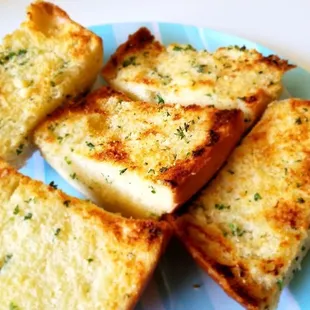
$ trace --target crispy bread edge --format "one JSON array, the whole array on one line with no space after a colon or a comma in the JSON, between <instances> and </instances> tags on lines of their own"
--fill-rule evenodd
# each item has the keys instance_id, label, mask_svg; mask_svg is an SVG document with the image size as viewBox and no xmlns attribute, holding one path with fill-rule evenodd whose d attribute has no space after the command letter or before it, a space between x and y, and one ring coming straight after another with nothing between
<instances>
[{"instance_id":1,"label":"crispy bread edge","mask_svg":"<svg viewBox=\"0 0 310 310\"><path fill-rule=\"evenodd\" d=\"M142 49L149 44L153 44L155 48L159 50L159 51L163 50L163 46L157 41L156 42L154 37L151 33L146 27L142 27L135 32L129 36L127 41L119 46L115 52L110 58L106 64L103 68L101 72L102 75L106 80L108 82L116 77L117 72L117 68L120 63L122 63L127 54L130 54L134 52L138 51Z\"/></svg>"},{"instance_id":2,"label":"crispy bread edge","mask_svg":"<svg viewBox=\"0 0 310 310\"><path fill-rule=\"evenodd\" d=\"M219 169L225 161L235 146L239 141L244 131L243 113L239 110L219 110L214 113L212 128L206 134L207 138L204 145L200 145L192 154L191 158L188 160L184 160L177 164L173 169L169 169L160 176L163 182L173 190L177 204L176 208L183 204L208 182Z\"/></svg>"},{"instance_id":3,"label":"crispy bread edge","mask_svg":"<svg viewBox=\"0 0 310 310\"><path fill-rule=\"evenodd\" d=\"M191 242L191 238L187 236L185 227L190 225L190 221L176 215L167 215L163 218L170 223L173 229L174 234L175 234L189 252L198 265L216 282L220 285L225 292L231 297L247 309L250 310L261 310L263 305L262 301L255 299L251 296L244 290L238 290L238 287L234 288L231 282L226 278L228 277L224 274L230 271L225 269L230 267L220 265L216 266L216 263L204 255L200 249Z\"/></svg>"}]
</instances>

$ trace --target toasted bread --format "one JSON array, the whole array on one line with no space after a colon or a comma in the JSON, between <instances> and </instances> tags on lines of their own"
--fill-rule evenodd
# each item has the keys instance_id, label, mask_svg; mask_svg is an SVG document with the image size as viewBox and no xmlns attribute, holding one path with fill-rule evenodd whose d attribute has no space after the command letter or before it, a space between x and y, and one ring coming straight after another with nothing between
<instances>
[{"instance_id":1,"label":"toasted bread","mask_svg":"<svg viewBox=\"0 0 310 310\"><path fill-rule=\"evenodd\" d=\"M121 213L125 216L144 217L152 216L157 217L165 213L169 213L182 204L207 182L222 164L243 133L243 116L240 110L218 110L214 108L204 108L197 106L180 106L132 101L127 97L104 86L88 96L80 106L58 110L41 125L36 130L34 139L42 154L49 163L70 183L83 193L108 210Z\"/></svg>"},{"instance_id":2,"label":"toasted bread","mask_svg":"<svg viewBox=\"0 0 310 310\"><path fill-rule=\"evenodd\" d=\"M63 103L64 99L73 98L82 94L91 88L102 66L103 50L101 39L93 33L71 20L67 14L55 5L45 2L36 2L28 7L27 20L21 24L20 28L4 38L3 43L0 47L0 133L1 137L0 150L0 156L15 166L21 166L31 153L31 137L34 127L56 108Z\"/></svg>"},{"instance_id":3,"label":"toasted bread","mask_svg":"<svg viewBox=\"0 0 310 310\"><path fill-rule=\"evenodd\" d=\"M0 162L0 277L0 309L132 309L149 278L170 236L170 230L167 223L149 220L139 220L127 219L108 213L89 202L68 196L59 190L19 174L7 164Z\"/></svg>"},{"instance_id":4,"label":"toasted bread","mask_svg":"<svg viewBox=\"0 0 310 310\"><path fill-rule=\"evenodd\" d=\"M196 260L224 289L227 293L248 309L274 309L277 305L282 288L288 283L299 266L310 245L309 231L310 217L309 168L310 134L310 101L293 99L271 103L261 120L252 131L234 151L226 164L207 188L202 191L190 205L189 211L172 221L178 235Z\"/></svg>"},{"instance_id":5,"label":"toasted bread","mask_svg":"<svg viewBox=\"0 0 310 310\"><path fill-rule=\"evenodd\" d=\"M275 56L264 57L255 50L248 50L243 47L234 46L220 48L212 54L205 50L197 51L189 45L172 44L166 47L157 42L148 29L142 28L129 37L128 41L119 46L117 50L102 70L102 74L106 81L115 89L124 92L133 98L150 102L163 101L167 103L176 103L184 105L198 104L203 106L212 105L219 109L241 109L245 114L246 129L255 122L269 103L280 95L282 89L281 78L285 71L295 67Z\"/></svg>"}]
</instances>

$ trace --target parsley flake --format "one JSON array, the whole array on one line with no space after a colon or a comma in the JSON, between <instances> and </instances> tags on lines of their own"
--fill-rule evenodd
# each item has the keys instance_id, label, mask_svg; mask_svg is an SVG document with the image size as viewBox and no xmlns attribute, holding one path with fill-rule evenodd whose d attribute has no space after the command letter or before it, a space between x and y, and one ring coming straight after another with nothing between
<instances>
[{"instance_id":1,"label":"parsley flake","mask_svg":"<svg viewBox=\"0 0 310 310\"><path fill-rule=\"evenodd\" d=\"M276 282L280 291L281 290L283 289L283 280L279 280Z\"/></svg>"},{"instance_id":2,"label":"parsley flake","mask_svg":"<svg viewBox=\"0 0 310 310\"><path fill-rule=\"evenodd\" d=\"M174 46L173 49L173 51L181 51L184 49L182 47L178 46Z\"/></svg>"},{"instance_id":3,"label":"parsley flake","mask_svg":"<svg viewBox=\"0 0 310 310\"><path fill-rule=\"evenodd\" d=\"M91 149L94 149L95 147L95 145L93 143L86 141L86 145Z\"/></svg>"},{"instance_id":4,"label":"parsley flake","mask_svg":"<svg viewBox=\"0 0 310 310\"><path fill-rule=\"evenodd\" d=\"M9 310L18 310L19 308L15 303L11 302L10 302L9 306Z\"/></svg>"},{"instance_id":5,"label":"parsley flake","mask_svg":"<svg viewBox=\"0 0 310 310\"><path fill-rule=\"evenodd\" d=\"M165 102L163 98L158 94L156 95L157 103L160 104L164 104Z\"/></svg>"},{"instance_id":6,"label":"parsley flake","mask_svg":"<svg viewBox=\"0 0 310 310\"><path fill-rule=\"evenodd\" d=\"M57 183L56 185L54 181L51 181L49 184L49 186L54 187L52 188L57 189L58 188Z\"/></svg>"},{"instance_id":7,"label":"parsley flake","mask_svg":"<svg viewBox=\"0 0 310 310\"><path fill-rule=\"evenodd\" d=\"M24 216L24 220L28 220L32 219L32 213L28 213Z\"/></svg>"},{"instance_id":8,"label":"parsley flake","mask_svg":"<svg viewBox=\"0 0 310 310\"><path fill-rule=\"evenodd\" d=\"M161 167L160 170L161 173L163 173L169 169L166 167Z\"/></svg>"},{"instance_id":9,"label":"parsley flake","mask_svg":"<svg viewBox=\"0 0 310 310\"><path fill-rule=\"evenodd\" d=\"M194 66L194 67L197 71L199 73L204 73L206 65L203 65L202 64L198 65Z\"/></svg>"},{"instance_id":10,"label":"parsley flake","mask_svg":"<svg viewBox=\"0 0 310 310\"><path fill-rule=\"evenodd\" d=\"M15 205L17 206L14 208L13 214L16 215L19 213L20 209L19 210L19 205Z\"/></svg>"},{"instance_id":11,"label":"parsley flake","mask_svg":"<svg viewBox=\"0 0 310 310\"><path fill-rule=\"evenodd\" d=\"M16 150L16 154L19 155L23 152L24 144L20 144Z\"/></svg>"},{"instance_id":12,"label":"parsley flake","mask_svg":"<svg viewBox=\"0 0 310 310\"><path fill-rule=\"evenodd\" d=\"M302 204L305 203L305 200L301 197L300 196L297 200L297 202Z\"/></svg>"},{"instance_id":13,"label":"parsley flake","mask_svg":"<svg viewBox=\"0 0 310 310\"><path fill-rule=\"evenodd\" d=\"M66 200L62 203L67 207L69 207L69 206L71 202L70 200Z\"/></svg>"},{"instance_id":14,"label":"parsley flake","mask_svg":"<svg viewBox=\"0 0 310 310\"><path fill-rule=\"evenodd\" d=\"M125 169L120 170L119 174L121 175L125 173L126 172L128 168L123 168Z\"/></svg>"},{"instance_id":15,"label":"parsley flake","mask_svg":"<svg viewBox=\"0 0 310 310\"><path fill-rule=\"evenodd\" d=\"M236 236L241 237L245 232L246 231L242 229L237 225L233 223L231 223L230 222L229 227L233 236Z\"/></svg>"},{"instance_id":16,"label":"parsley flake","mask_svg":"<svg viewBox=\"0 0 310 310\"><path fill-rule=\"evenodd\" d=\"M127 67L131 65L136 65L136 56L132 56L128 58L129 59L124 60L123 65L122 63L123 67Z\"/></svg>"},{"instance_id":17,"label":"parsley flake","mask_svg":"<svg viewBox=\"0 0 310 310\"><path fill-rule=\"evenodd\" d=\"M219 210L230 209L230 205L220 204L215 204L215 208Z\"/></svg>"},{"instance_id":18,"label":"parsley flake","mask_svg":"<svg viewBox=\"0 0 310 310\"><path fill-rule=\"evenodd\" d=\"M0 272L2 268L12 259L13 255L11 254L7 254L1 262L0 260Z\"/></svg>"},{"instance_id":19,"label":"parsley flake","mask_svg":"<svg viewBox=\"0 0 310 310\"><path fill-rule=\"evenodd\" d=\"M76 179L77 178L77 174L75 172L71 174L70 173L70 177L73 179Z\"/></svg>"},{"instance_id":20,"label":"parsley flake","mask_svg":"<svg viewBox=\"0 0 310 310\"><path fill-rule=\"evenodd\" d=\"M261 196L259 193L255 193L254 196L254 200L257 201L263 198Z\"/></svg>"},{"instance_id":21,"label":"parsley flake","mask_svg":"<svg viewBox=\"0 0 310 310\"><path fill-rule=\"evenodd\" d=\"M181 140L185 138L185 132L187 132L190 126L188 123L184 123L184 127L180 126L179 127L177 130L178 131L174 134L177 136L181 139Z\"/></svg>"},{"instance_id":22,"label":"parsley flake","mask_svg":"<svg viewBox=\"0 0 310 310\"><path fill-rule=\"evenodd\" d=\"M69 165L73 162L66 156L64 158L64 159L67 164Z\"/></svg>"}]
</instances>

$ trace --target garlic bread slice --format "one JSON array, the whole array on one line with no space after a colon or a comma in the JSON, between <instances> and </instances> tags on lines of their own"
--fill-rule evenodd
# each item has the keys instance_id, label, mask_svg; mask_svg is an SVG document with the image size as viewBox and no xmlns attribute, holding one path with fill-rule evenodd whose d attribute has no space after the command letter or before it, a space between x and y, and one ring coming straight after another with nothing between
<instances>
[{"instance_id":1,"label":"garlic bread slice","mask_svg":"<svg viewBox=\"0 0 310 310\"><path fill-rule=\"evenodd\" d=\"M129 36L128 40L119 47L102 70L102 74L106 81L115 89L123 92L135 99L151 102L158 102L175 103L185 105L213 105L219 109L241 109L244 113L244 120L248 129L261 115L268 103L278 98L282 90L281 78L286 71L294 67L278 57L273 55L265 57L255 50L248 50L244 47L232 46L219 48L214 53L210 53L205 50L198 51L189 45L171 44L166 47L160 44L154 37L147 28L141 28L135 33Z\"/></svg>"},{"instance_id":2,"label":"garlic bread slice","mask_svg":"<svg viewBox=\"0 0 310 310\"><path fill-rule=\"evenodd\" d=\"M310 148L310 101L293 99L271 103L260 121L251 132L234 151L215 179L191 202L188 212L172 220L177 233L195 259L224 289L227 293L248 309L275 309L277 305L282 288L287 285L298 268L310 245L310 232L309 154Z\"/></svg>"},{"instance_id":3,"label":"garlic bread slice","mask_svg":"<svg viewBox=\"0 0 310 310\"><path fill-rule=\"evenodd\" d=\"M67 14L57 6L47 2L35 2L28 7L27 18L16 31L4 38L0 50L0 133L1 137L0 150L0 157L17 166L21 166L31 152L31 142L32 132L36 125L66 100L77 97L90 89L98 74L102 65L103 51L101 39L93 33L71 20Z\"/></svg>"},{"instance_id":4,"label":"garlic bread slice","mask_svg":"<svg viewBox=\"0 0 310 310\"><path fill-rule=\"evenodd\" d=\"M156 265L170 236L170 230L167 223L149 220L139 220L127 219L108 213L89 202L71 197L52 187L19 174L1 160L0 168L0 309L133 309Z\"/></svg>"},{"instance_id":5,"label":"garlic bread slice","mask_svg":"<svg viewBox=\"0 0 310 310\"><path fill-rule=\"evenodd\" d=\"M171 212L186 201L208 181L223 163L243 132L243 113L238 110L220 110L210 107L189 106L185 107L165 104L153 104L131 100L125 95L104 87L89 95L80 106L75 106L57 111L35 130L35 142L45 159L70 183L83 193L108 210L121 213L126 216L143 217L158 216Z\"/></svg>"}]
</instances>

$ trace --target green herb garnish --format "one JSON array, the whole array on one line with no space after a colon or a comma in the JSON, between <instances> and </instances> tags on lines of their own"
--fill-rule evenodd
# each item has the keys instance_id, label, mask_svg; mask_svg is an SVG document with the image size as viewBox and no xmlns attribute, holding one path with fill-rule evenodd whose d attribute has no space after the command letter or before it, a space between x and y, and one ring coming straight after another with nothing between
<instances>
[{"instance_id":1,"label":"green herb garnish","mask_svg":"<svg viewBox=\"0 0 310 310\"><path fill-rule=\"evenodd\" d=\"M123 67L128 67L130 65L136 65L136 56L132 56L128 58L129 59L124 60L123 65L122 63Z\"/></svg>"},{"instance_id":2,"label":"green herb garnish","mask_svg":"<svg viewBox=\"0 0 310 310\"><path fill-rule=\"evenodd\" d=\"M254 196L254 200L257 201L263 198L261 196L259 193L255 193Z\"/></svg>"},{"instance_id":3,"label":"green herb garnish","mask_svg":"<svg viewBox=\"0 0 310 310\"><path fill-rule=\"evenodd\" d=\"M12 302L10 302L9 306L9 310L18 310L19 308L17 305Z\"/></svg>"},{"instance_id":4,"label":"green herb garnish","mask_svg":"<svg viewBox=\"0 0 310 310\"><path fill-rule=\"evenodd\" d=\"M206 66L207 65L203 65L202 64L198 65L194 66L194 67L197 71L199 73L203 73Z\"/></svg>"},{"instance_id":5,"label":"green herb garnish","mask_svg":"<svg viewBox=\"0 0 310 310\"><path fill-rule=\"evenodd\" d=\"M300 196L297 200L297 202L303 204L301 203L305 203L305 200L301 197Z\"/></svg>"},{"instance_id":6,"label":"green herb garnish","mask_svg":"<svg viewBox=\"0 0 310 310\"><path fill-rule=\"evenodd\" d=\"M157 103L160 104L164 104L165 102L163 98L158 94L156 95Z\"/></svg>"},{"instance_id":7,"label":"green herb garnish","mask_svg":"<svg viewBox=\"0 0 310 310\"><path fill-rule=\"evenodd\" d=\"M20 209L19 210L19 205L15 205L17 206L14 208L13 214L16 215L19 213Z\"/></svg>"},{"instance_id":8,"label":"green herb garnish","mask_svg":"<svg viewBox=\"0 0 310 310\"><path fill-rule=\"evenodd\" d=\"M56 236L58 236L61 230L60 228L57 228L54 234Z\"/></svg>"},{"instance_id":9,"label":"green herb garnish","mask_svg":"<svg viewBox=\"0 0 310 310\"><path fill-rule=\"evenodd\" d=\"M51 181L49 184L49 186L54 187L52 188L57 189L58 188L57 183L56 185L54 181Z\"/></svg>"},{"instance_id":10,"label":"green herb garnish","mask_svg":"<svg viewBox=\"0 0 310 310\"><path fill-rule=\"evenodd\" d=\"M70 177L73 179L76 179L77 177L76 173L75 172L71 174L70 173Z\"/></svg>"},{"instance_id":11,"label":"green herb garnish","mask_svg":"<svg viewBox=\"0 0 310 310\"><path fill-rule=\"evenodd\" d=\"M28 220L32 219L32 213L28 213L24 216L24 220Z\"/></svg>"},{"instance_id":12,"label":"green herb garnish","mask_svg":"<svg viewBox=\"0 0 310 310\"><path fill-rule=\"evenodd\" d=\"M121 172L119 173L120 175L124 174L127 170L129 168L125 168L119 171Z\"/></svg>"},{"instance_id":13,"label":"green herb garnish","mask_svg":"<svg viewBox=\"0 0 310 310\"><path fill-rule=\"evenodd\" d=\"M64 159L67 164L69 165L73 162L66 156L64 158Z\"/></svg>"},{"instance_id":14,"label":"green herb garnish","mask_svg":"<svg viewBox=\"0 0 310 310\"><path fill-rule=\"evenodd\" d=\"M230 209L230 205L219 204L215 204L215 208L219 210Z\"/></svg>"},{"instance_id":15,"label":"green herb garnish","mask_svg":"<svg viewBox=\"0 0 310 310\"><path fill-rule=\"evenodd\" d=\"M161 167L159 171L162 173L163 173L169 169L166 167Z\"/></svg>"},{"instance_id":16,"label":"green herb garnish","mask_svg":"<svg viewBox=\"0 0 310 310\"><path fill-rule=\"evenodd\" d=\"M12 259L13 255L11 254L7 254L2 261L1 263L0 261L0 272L2 268Z\"/></svg>"},{"instance_id":17,"label":"green herb garnish","mask_svg":"<svg viewBox=\"0 0 310 310\"><path fill-rule=\"evenodd\" d=\"M243 230L237 225L233 223L231 223L230 222L229 227L233 236L236 236L241 237L245 232L245 230Z\"/></svg>"},{"instance_id":18,"label":"green herb garnish","mask_svg":"<svg viewBox=\"0 0 310 310\"><path fill-rule=\"evenodd\" d=\"M66 200L62 203L67 207L69 207L69 206L71 202L70 200Z\"/></svg>"},{"instance_id":19,"label":"green herb garnish","mask_svg":"<svg viewBox=\"0 0 310 310\"><path fill-rule=\"evenodd\" d=\"M184 49L182 47L178 46L174 46L173 49L173 51L181 51Z\"/></svg>"},{"instance_id":20,"label":"green herb garnish","mask_svg":"<svg viewBox=\"0 0 310 310\"><path fill-rule=\"evenodd\" d=\"M281 290L283 289L283 280L279 280L276 282L280 291Z\"/></svg>"},{"instance_id":21,"label":"green herb garnish","mask_svg":"<svg viewBox=\"0 0 310 310\"><path fill-rule=\"evenodd\" d=\"M95 147L95 145L93 143L86 141L86 145L91 149L94 149Z\"/></svg>"},{"instance_id":22,"label":"green herb garnish","mask_svg":"<svg viewBox=\"0 0 310 310\"><path fill-rule=\"evenodd\" d=\"M16 150L16 154L19 155L23 152L24 144L20 144Z\"/></svg>"}]
</instances>

